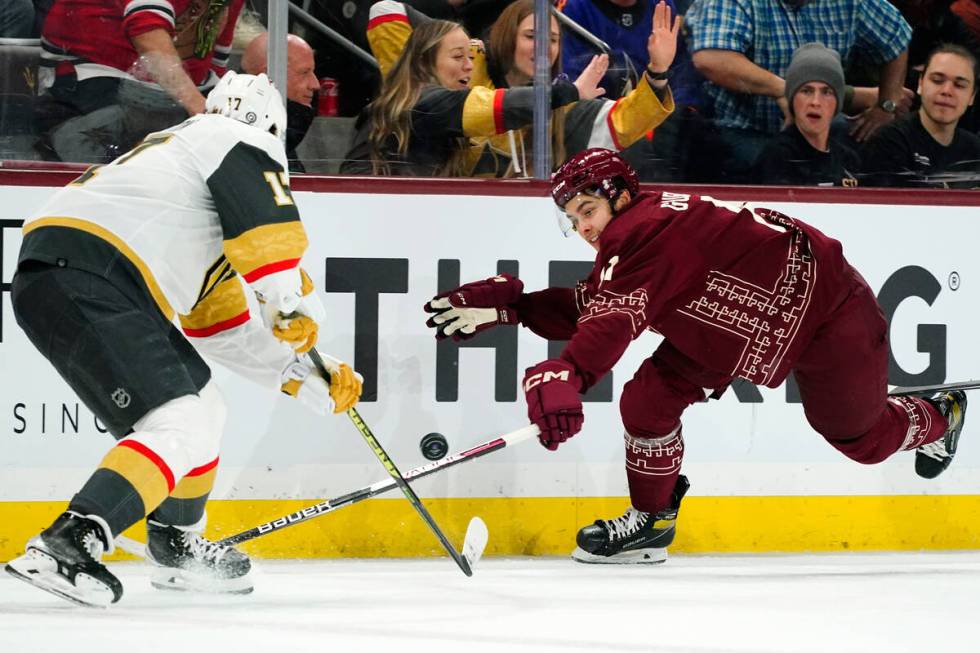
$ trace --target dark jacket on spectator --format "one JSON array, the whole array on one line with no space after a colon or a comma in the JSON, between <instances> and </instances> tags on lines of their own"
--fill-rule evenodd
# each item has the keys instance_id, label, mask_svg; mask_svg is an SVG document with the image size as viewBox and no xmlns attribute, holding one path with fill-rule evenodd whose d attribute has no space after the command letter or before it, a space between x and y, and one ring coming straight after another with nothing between
<instances>
[{"instance_id":1,"label":"dark jacket on spectator","mask_svg":"<svg viewBox=\"0 0 980 653\"><path fill-rule=\"evenodd\" d=\"M964 188L980 187L980 137L960 128L956 129L953 141L947 147L937 142L921 123L920 114L916 112L885 127L862 150L863 168L865 175L864 185Z\"/></svg>"},{"instance_id":2,"label":"dark jacket on spectator","mask_svg":"<svg viewBox=\"0 0 980 653\"><path fill-rule=\"evenodd\" d=\"M771 140L756 159L753 169L752 179L759 184L811 186L857 186L855 175L860 168L860 158L855 151L843 143L831 139L826 152L815 149L805 138L795 125L790 125Z\"/></svg>"}]
</instances>

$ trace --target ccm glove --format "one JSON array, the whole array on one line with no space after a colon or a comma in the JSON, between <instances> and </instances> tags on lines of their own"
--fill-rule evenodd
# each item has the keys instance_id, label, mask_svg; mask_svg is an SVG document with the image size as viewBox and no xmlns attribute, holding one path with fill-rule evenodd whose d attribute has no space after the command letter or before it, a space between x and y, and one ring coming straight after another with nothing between
<instances>
[{"instance_id":1,"label":"ccm glove","mask_svg":"<svg viewBox=\"0 0 980 653\"><path fill-rule=\"evenodd\" d=\"M287 343L299 354L308 352L317 342L319 325L325 318L325 310L309 276L302 268L271 274L254 285L261 304L263 319L276 338Z\"/></svg>"},{"instance_id":2,"label":"ccm glove","mask_svg":"<svg viewBox=\"0 0 980 653\"><path fill-rule=\"evenodd\" d=\"M579 394L580 380L573 366L562 359L549 359L527 369L523 383L530 421L538 426L540 431L539 440L544 447L553 451L563 442L575 435L581 430L584 420L582 403Z\"/></svg>"},{"instance_id":3,"label":"ccm glove","mask_svg":"<svg viewBox=\"0 0 980 653\"><path fill-rule=\"evenodd\" d=\"M509 324L516 325L518 321L517 311L509 305L518 299L523 291L523 282L507 273L483 280L463 285L451 291L436 296L424 305L424 311L436 314L427 320L426 326L436 329L436 339L440 340L451 337L456 341L469 339L481 331L499 324Z\"/></svg>"},{"instance_id":4,"label":"ccm glove","mask_svg":"<svg viewBox=\"0 0 980 653\"><path fill-rule=\"evenodd\" d=\"M282 391L298 399L317 414L322 415L343 413L356 405L362 392L363 378L348 365L330 357L320 354L325 362L333 368L329 370L330 377L329 381L323 379L308 356L302 355L287 367L282 376Z\"/></svg>"}]
</instances>

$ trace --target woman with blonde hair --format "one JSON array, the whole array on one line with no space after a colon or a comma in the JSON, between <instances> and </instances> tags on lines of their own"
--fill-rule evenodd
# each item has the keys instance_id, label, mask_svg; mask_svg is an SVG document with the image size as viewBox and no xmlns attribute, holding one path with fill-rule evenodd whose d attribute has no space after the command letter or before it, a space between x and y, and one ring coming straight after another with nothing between
<instances>
[{"instance_id":1,"label":"woman with blonde hair","mask_svg":"<svg viewBox=\"0 0 980 653\"><path fill-rule=\"evenodd\" d=\"M426 176L465 176L469 169L470 138L487 138L530 123L533 119L533 88L491 90L485 86L469 87L474 67L471 56L469 35L458 24L440 20L429 20L411 33L400 56L388 70L379 95L367 108L355 145L341 168L342 172ZM575 83L558 79L551 88L552 108L558 108L583 98L590 99L604 92L598 85L607 67L606 57L596 57Z\"/></svg>"},{"instance_id":2,"label":"woman with blonde hair","mask_svg":"<svg viewBox=\"0 0 980 653\"><path fill-rule=\"evenodd\" d=\"M588 147L605 147L616 150L625 149L663 122L675 108L665 74L676 53L678 25L665 2L660 2L655 10L648 46L650 63L636 88L617 101L582 97L576 102L553 107L551 134L552 161L556 165L572 154ZM474 69L470 75L469 87L496 90L528 87L534 76L533 50L534 30L533 0L516 0L504 10L491 28L485 53L479 47L472 49ZM523 125L509 128L503 132L470 139L469 151L461 167L461 174L469 176L507 176L526 175L531 156L530 119ZM372 7L368 31L368 41L383 71L389 70L405 48L410 37L430 20L419 12L395 0L383 0ZM557 21L552 17L550 28L551 47L549 54L552 76L559 77L560 45Z\"/></svg>"}]
</instances>

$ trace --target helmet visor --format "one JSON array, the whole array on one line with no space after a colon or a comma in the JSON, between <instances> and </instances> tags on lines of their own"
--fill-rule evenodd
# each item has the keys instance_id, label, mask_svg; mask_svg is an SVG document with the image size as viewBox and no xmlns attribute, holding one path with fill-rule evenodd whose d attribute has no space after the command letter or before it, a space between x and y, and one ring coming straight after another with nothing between
<instances>
[{"instance_id":1,"label":"helmet visor","mask_svg":"<svg viewBox=\"0 0 980 653\"><path fill-rule=\"evenodd\" d=\"M555 205L555 212L556 220L563 236L567 238L571 236L572 233L576 231L576 223L574 218L566 213L563 209Z\"/></svg>"}]
</instances>

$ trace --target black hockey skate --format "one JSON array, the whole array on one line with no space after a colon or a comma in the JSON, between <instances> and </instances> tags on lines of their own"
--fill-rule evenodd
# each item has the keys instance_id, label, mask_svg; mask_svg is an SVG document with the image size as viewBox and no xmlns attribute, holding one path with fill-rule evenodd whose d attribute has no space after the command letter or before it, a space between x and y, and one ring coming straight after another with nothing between
<instances>
[{"instance_id":1,"label":"black hockey skate","mask_svg":"<svg viewBox=\"0 0 980 653\"><path fill-rule=\"evenodd\" d=\"M965 419L965 414L967 406L967 397L965 392L961 391L939 392L927 398L949 422L943 437L931 443L916 448L915 467L916 473L921 477L931 479L936 477L949 467L956 452L958 441Z\"/></svg>"},{"instance_id":2,"label":"black hockey skate","mask_svg":"<svg viewBox=\"0 0 980 653\"><path fill-rule=\"evenodd\" d=\"M6 564L6 570L12 575L41 589L81 605L104 608L120 599L123 593L122 584L101 562L103 552L111 553L114 549L113 539L107 525L99 518L68 511L58 517L52 525L27 543L25 553Z\"/></svg>"},{"instance_id":3,"label":"black hockey skate","mask_svg":"<svg viewBox=\"0 0 980 653\"><path fill-rule=\"evenodd\" d=\"M159 589L181 590L214 593L245 594L252 592L254 588L249 574L251 565L248 557L235 549L211 541L184 527L169 526L147 519L146 557L155 567L150 584Z\"/></svg>"},{"instance_id":4,"label":"black hockey skate","mask_svg":"<svg viewBox=\"0 0 980 653\"><path fill-rule=\"evenodd\" d=\"M577 534L577 547L572 554L573 559L586 563L613 564L652 564L665 562L667 555L667 546L671 544L675 535L675 524L680 503L690 484L685 476L679 474L669 507L657 513L641 512L630 506L623 516L610 520L598 520L593 524L583 527Z\"/></svg>"}]
</instances>

